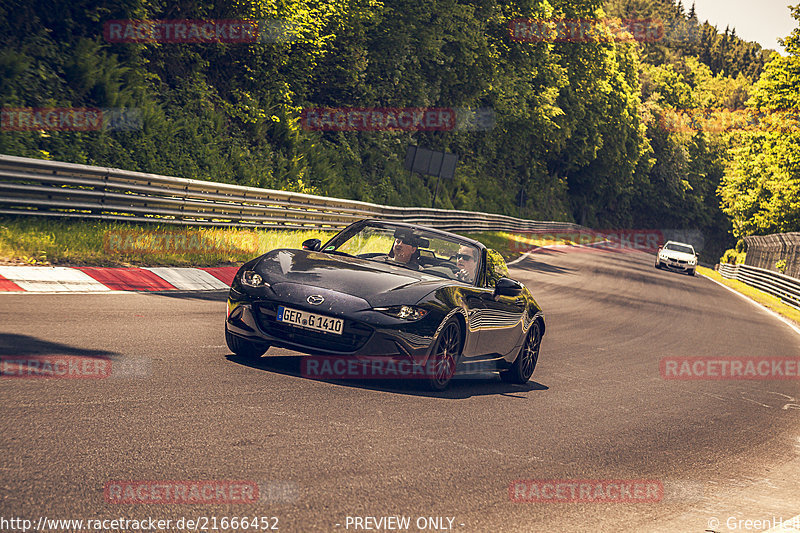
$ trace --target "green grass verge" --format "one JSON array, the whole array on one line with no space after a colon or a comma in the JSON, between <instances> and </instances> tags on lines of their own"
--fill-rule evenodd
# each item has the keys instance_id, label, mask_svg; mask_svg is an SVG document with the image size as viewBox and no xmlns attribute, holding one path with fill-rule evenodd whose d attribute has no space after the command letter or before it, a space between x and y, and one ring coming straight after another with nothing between
<instances>
[{"instance_id":1,"label":"green grass verge","mask_svg":"<svg viewBox=\"0 0 800 533\"><path fill-rule=\"evenodd\" d=\"M323 239L334 234L326 231L294 230L284 231L238 228L190 228L169 224L138 224L118 222L53 219L28 217L0 217L0 261L4 264L54 265L65 266L215 266L242 263L274 248L299 248L304 240L311 238Z\"/></svg>"},{"instance_id":2,"label":"green grass verge","mask_svg":"<svg viewBox=\"0 0 800 533\"><path fill-rule=\"evenodd\" d=\"M94 266L214 266L241 263L275 248L299 248L304 240L311 238L327 239L333 232L306 230L270 230L239 228L197 228L168 224L152 224L28 217L0 217L0 263L25 265ZM572 241L556 241L531 234L504 232L462 233L501 253L507 261L514 260L533 247L550 244L568 244Z\"/></svg>"},{"instance_id":3,"label":"green grass verge","mask_svg":"<svg viewBox=\"0 0 800 533\"><path fill-rule=\"evenodd\" d=\"M697 266L697 272L729 287L772 310L800 325L800 311L784 304L780 299L737 280L731 280L723 278L718 272L708 268Z\"/></svg>"}]
</instances>

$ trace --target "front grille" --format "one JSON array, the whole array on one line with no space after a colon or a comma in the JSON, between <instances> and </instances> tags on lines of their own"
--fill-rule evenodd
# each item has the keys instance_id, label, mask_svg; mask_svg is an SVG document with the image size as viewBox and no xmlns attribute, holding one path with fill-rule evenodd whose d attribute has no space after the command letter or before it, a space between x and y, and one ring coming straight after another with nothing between
<instances>
[{"instance_id":1,"label":"front grille","mask_svg":"<svg viewBox=\"0 0 800 533\"><path fill-rule=\"evenodd\" d=\"M261 302L254 306L256 316L263 331L272 336L289 342L319 350L328 350L340 352L351 352L360 349L368 340L373 332L372 328L358 322L345 319L342 334L338 335L301 328L280 322L276 319L278 305L285 305L274 302ZM291 305L289 307L298 308Z\"/></svg>"}]
</instances>

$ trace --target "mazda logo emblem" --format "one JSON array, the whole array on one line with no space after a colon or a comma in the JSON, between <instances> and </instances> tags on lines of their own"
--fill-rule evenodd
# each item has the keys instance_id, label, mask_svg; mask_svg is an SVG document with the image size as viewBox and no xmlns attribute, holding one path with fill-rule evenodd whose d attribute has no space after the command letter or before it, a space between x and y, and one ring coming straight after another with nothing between
<instances>
[{"instance_id":1,"label":"mazda logo emblem","mask_svg":"<svg viewBox=\"0 0 800 533\"><path fill-rule=\"evenodd\" d=\"M318 305L324 302L324 298L322 296L318 295L312 295L307 298L307 302L312 305Z\"/></svg>"}]
</instances>

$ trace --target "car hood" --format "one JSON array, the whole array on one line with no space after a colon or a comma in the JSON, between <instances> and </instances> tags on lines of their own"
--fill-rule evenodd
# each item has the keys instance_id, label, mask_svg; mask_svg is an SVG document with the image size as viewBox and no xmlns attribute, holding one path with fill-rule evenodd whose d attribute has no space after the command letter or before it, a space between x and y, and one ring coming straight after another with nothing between
<instances>
[{"instance_id":1,"label":"car hood","mask_svg":"<svg viewBox=\"0 0 800 533\"><path fill-rule=\"evenodd\" d=\"M454 282L442 278L396 266L356 258L303 250L279 249L265 254L253 269L274 287L282 283L298 284L332 290L362 298L373 306L413 304L432 291Z\"/></svg>"}]
</instances>

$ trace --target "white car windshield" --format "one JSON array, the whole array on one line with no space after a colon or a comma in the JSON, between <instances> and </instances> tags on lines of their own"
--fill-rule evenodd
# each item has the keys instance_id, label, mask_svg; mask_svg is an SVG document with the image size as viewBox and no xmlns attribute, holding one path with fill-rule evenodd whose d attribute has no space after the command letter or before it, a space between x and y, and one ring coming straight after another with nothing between
<instances>
[{"instance_id":1,"label":"white car windshield","mask_svg":"<svg viewBox=\"0 0 800 533\"><path fill-rule=\"evenodd\" d=\"M691 246L678 244L674 243L670 243L665 246L665 250L667 250L679 252L694 255L694 250Z\"/></svg>"}]
</instances>

